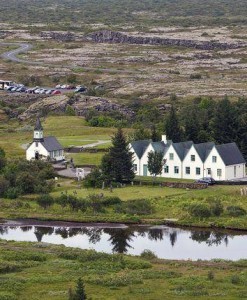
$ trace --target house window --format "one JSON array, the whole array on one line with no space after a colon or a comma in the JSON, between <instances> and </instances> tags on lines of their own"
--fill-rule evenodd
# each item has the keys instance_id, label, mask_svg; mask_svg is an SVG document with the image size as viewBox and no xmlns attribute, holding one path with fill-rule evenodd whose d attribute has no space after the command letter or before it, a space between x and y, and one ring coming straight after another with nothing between
<instances>
[{"instance_id":1,"label":"house window","mask_svg":"<svg viewBox=\"0 0 247 300\"><path fill-rule=\"evenodd\" d=\"M185 170L186 174L190 174L190 167L186 167Z\"/></svg>"},{"instance_id":2,"label":"house window","mask_svg":"<svg viewBox=\"0 0 247 300\"><path fill-rule=\"evenodd\" d=\"M200 175L201 171L202 170L198 167L196 167L196 175Z\"/></svg>"},{"instance_id":3,"label":"house window","mask_svg":"<svg viewBox=\"0 0 247 300\"><path fill-rule=\"evenodd\" d=\"M234 166L234 177L236 177L236 173L237 169L236 171L236 166Z\"/></svg>"},{"instance_id":4,"label":"house window","mask_svg":"<svg viewBox=\"0 0 247 300\"><path fill-rule=\"evenodd\" d=\"M210 175L211 175L211 168L208 168L207 170L207 174Z\"/></svg>"},{"instance_id":5,"label":"house window","mask_svg":"<svg viewBox=\"0 0 247 300\"><path fill-rule=\"evenodd\" d=\"M179 167L178 166L174 166L174 173L177 174L179 173Z\"/></svg>"},{"instance_id":6,"label":"house window","mask_svg":"<svg viewBox=\"0 0 247 300\"><path fill-rule=\"evenodd\" d=\"M217 162L217 157L216 156L212 156L212 162L215 163Z\"/></svg>"},{"instance_id":7,"label":"house window","mask_svg":"<svg viewBox=\"0 0 247 300\"><path fill-rule=\"evenodd\" d=\"M169 166L166 165L164 168L164 173L169 173Z\"/></svg>"},{"instance_id":8,"label":"house window","mask_svg":"<svg viewBox=\"0 0 247 300\"><path fill-rule=\"evenodd\" d=\"M169 158L170 160L174 160L174 153L169 153Z\"/></svg>"},{"instance_id":9,"label":"house window","mask_svg":"<svg viewBox=\"0 0 247 300\"><path fill-rule=\"evenodd\" d=\"M36 144L36 147L38 147L38 142L34 143Z\"/></svg>"},{"instance_id":10,"label":"house window","mask_svg":"<svg viewBox=\"0 0 247 300\"><path fill-rule=\"evenodd\" d=\"M191 155L191 161L195 161L195 155Z\"/></svg>"},{"instance_id":11,"label":"house window","mask_svg":"<svg viewBox=\"0 0 247 300\"><path fill-rule=\"evenodd\" d=\"M222 169L217 169L217 176L220 177L222 176Z\"/></svg>"},{"instance_id":12,"label":"house window","mask_svg":"<svg viewBox=\"0 0 247 300\"><path fill-rule=\"evenodd\" d=\"M133 165L134 169L134 172L137 172L137 164L135 164Z\"/></svg>"}]
</instances>

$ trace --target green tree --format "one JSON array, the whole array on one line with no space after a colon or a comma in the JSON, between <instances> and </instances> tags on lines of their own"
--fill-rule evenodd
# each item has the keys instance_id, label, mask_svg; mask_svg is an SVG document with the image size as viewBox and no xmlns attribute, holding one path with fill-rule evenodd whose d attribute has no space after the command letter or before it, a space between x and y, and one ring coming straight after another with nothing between
<instances>
[{"instance_id":1,"label":"green tree","mask_svg":"<svg viewBox=\"0 0 247 300\"><path fill-rule=\"evenodd\" d=\"M79 278L77 282L77 284L75 292L73 299L74 300L86 300L87 298L86 292L85 291L84 284L81 278Z\"/></svg>"},{"instance_id":2,"label":"green tree","mask_svg":"<svg viewBox=\"0 0 247 300\"><path fill-rule=\"evenodd\" d=\"M174 142L181 142L182 140L183 133L179 123L179 121L174 107L172 105L171 110L166 120L165 125L165 131L168 138L168 139L173 141Z\"/></svg>"},{"instance_id":3,"label":"green tree","mask_svg":"<svg viewBox=\"0 0 247 300\"><path fill-rule=\"evenodd\" d=\"M37 198L37 201L38 205L45 209L49 208L54 202L54 201L53 197L48 194L44 194Z\"/></svg>"},{"instance_id":4,"label":"green tree","mask_svg":"<svg viewBox=\"0 0 247 300\"><path fill-rule=\"evenodd\" d=\"M158 133L155 125L152 125L151 130L151 139L153 142L157 142L160 141L160 137L159 133Z\"/></svg>"},{"instance_id":5,"label":"green tree","mask_svg":"<svg viewBox=\"0 0 247 300\"><path fill-rule=\"evenodd\" d=\"M148 169L150 173L153 177L155 180L157 175L161 174L163 165L163 154L160 152L154 151L150 151L148 154Z\"/></svg>"},{"instance_id":6,"label":"green tree","mask_svg":"<svg viewBox=\"0 0 247 300\"><path fill-rule=\"evenodd\" d=\"M220 144L223 143L227 143L232 142L236 140L236 115L234 107L229 100L228 97L223 97L225 98L221 100L217 103L214 116L212 123L212 128L215 141Z\"/></svg>"},{"instance_id":7,"label":"green tree","mask_svg":"<svg viewBox=\"0 0 247 300\"><path fill-rule=\"evenodd\" d=\"M189 106L186 111L186 116L184 122L185 136L186 140L191 140L195 143L200 143L200 133L201 125L200 123L198 109L196 105L192 105L194 106Z\"/></svg>"},{"instance_id":8,"label":"green tree","mask_svg":"<svg viewBox=\"0 0 247 300\"><path fill-rule=\"evenodd\" d=\"M103 175L106 179L110 181L121 182L130 182L134 177L133 165L132 161L133 153L129 152L129 147L124 134L120 127L112 138L112 147L110 147L109 151L102 159L101 167Z\"/></svg>"},{"instance_id":9,"label":"green tree","mask_svg":"<svg viewBox=\"0 0 247 300\"><path fill-rule=\"evenodd\" d=\"M1 171L4 167L5 167L6 163L5 151L1 148L0 149L0 173Z\"/></svg>"}]
</instances>

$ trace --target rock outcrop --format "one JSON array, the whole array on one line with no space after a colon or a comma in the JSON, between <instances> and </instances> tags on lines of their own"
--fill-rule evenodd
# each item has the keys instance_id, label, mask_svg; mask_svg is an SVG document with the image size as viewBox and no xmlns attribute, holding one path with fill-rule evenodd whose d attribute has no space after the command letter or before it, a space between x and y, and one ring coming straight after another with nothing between
<instances>
[{"instance_id":1,"label":"rock outcrop","mask_svg":"<svg viewBox=\"0 0 247 300\"><path fill-rule=\"evenodd\" d=\"M210 50L219 49L219 50L236 49L241 47L245 45L242 43L224 43L213 41L199 41L183 39L160 38L158 37L149 37L133 36L121 33L122 32L116 32L108 30L103 30L89 34L85 37L88 41L92 41L98 43L116 43L139 44L161 45L168 46L180 46L188 48L192 48L204 50Z\"/></svg>"}]
</instances>

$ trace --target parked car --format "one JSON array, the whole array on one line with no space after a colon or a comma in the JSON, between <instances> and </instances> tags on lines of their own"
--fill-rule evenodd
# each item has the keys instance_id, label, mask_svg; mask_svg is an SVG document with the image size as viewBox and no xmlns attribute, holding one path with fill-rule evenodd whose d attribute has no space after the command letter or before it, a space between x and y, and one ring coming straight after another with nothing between
<instances>
[{"instance_id":1,"label":"parked car","mask_svg":"<svg viewBox=\"0 0 247 300\"><path fill-rule=\"evenodd\" d=\"M16 87L17 86L10 86L9 87L8 86L6 90L8 91L11 91L12 89Z\"/></svg>"},{"instance_id":2,"label":"parked car","mask_svg":"<svg viewBox=\"0 0 247 300\"><path fill-rule=\"evenodd\" d=\"M60 89L61 87L61 85L59 84L55 86L56 89Z\"/></svg>"},{"instance_id":3,"label":"parked car","mask_svg":"<svg viewBox=\"0 0 247 300\"><path fill-rule=\"evenodd\" d=\"M217 182L211 177L204 177L202 178L197 180L196 182L199 183L205 183L209 185L213 185Z\"/></svg>"},{"instance_id":4,"label":"parked car","mask_svg":"<svg viewBox=\"0 0 247 300\"><path fill-rule=\"evenodd\" d=\"M47 90L46 90L45 94L50 95L48 94L53 94L51 93L55 90L49 89Z\"/></svg>"},{"instance_id":5,"label":"parked car","mask_svg":"<svg viewBox=\"0 0 247 300\"><path fill-rule=\"evenodd\" d=\"M57 90L53 90L55 91L51 91L53 92L50 94L55 95L61 94L61 91Z\"/></svg>"},{"instance_id":6,"label":"parked car","mask_svg":"<svg viewBox=\"0 0 247 300\"><path fill-rule=\"evenodd\" d=\"M17 92L15 91L19 88L17 86L13 87L10 91L11 92Z\"/></svg>"},{"instance_id":7,"label":"parked car","mask_svg":"<svg viewBox=\"0 0 247 300\"><path fill-rule=\"evenodd\" d=\"M27 89L23 86L24 87L19 87L14 91L19 92L25 92L26 90Z\"/></svg>"},{"instance_id":8,"label":"parked car","mask_svg":"<svg viewBox=\"0 0 247 300\"><path fill-rule=\"evenodd\" d=\"M87 88L85 87L80 87L75 89L75 93L80 93L88 91L87 90Z\"/></svg>"}]
</instances>

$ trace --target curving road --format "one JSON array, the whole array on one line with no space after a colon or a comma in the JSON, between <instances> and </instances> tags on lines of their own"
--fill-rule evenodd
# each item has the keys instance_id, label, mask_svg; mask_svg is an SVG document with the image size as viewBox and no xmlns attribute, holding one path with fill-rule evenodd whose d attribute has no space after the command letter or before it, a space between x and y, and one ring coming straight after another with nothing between
<instances>
[{"instance_id":1,"label":"curving road","mask_svg":"<svg viewBox=\"0 0 247 300\"><path fill-rule=\"evenodd\" d=\"M17 49L5 52L0 55L1 58L12 61L18 63L22 63L32 65L39 65L58 68L74 68L78 66L74 64L68 65L60 65L48 64L43 62L37 61L28 60L19 58L16 56L22 53L26 53L27 52L33 48L33 45L28 43L6 42L0 42L0 46L14 46L18 47ZM107 72L126 73L136 73L135 71L125 70L121 70L114 68L110 68L102 69L90 67L79 66L77 67L81 67L85 70L94 71L99 70L103 72Z\"/></svg>"}]
</instances>

